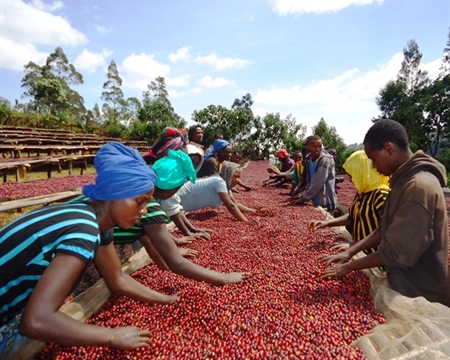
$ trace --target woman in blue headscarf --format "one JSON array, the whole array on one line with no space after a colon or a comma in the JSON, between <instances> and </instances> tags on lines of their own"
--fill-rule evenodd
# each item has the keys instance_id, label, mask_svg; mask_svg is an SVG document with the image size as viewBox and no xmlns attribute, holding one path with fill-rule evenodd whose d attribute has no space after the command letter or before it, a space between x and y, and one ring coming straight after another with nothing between
<instances>
[{"instance_id":1,"label":"woman in blue headscarf","mask_svg":"<svg viewBox=\"0 0 450 360\"><path fill-rule=\"evenodd\" d=\"M231 160L232 149L230 145L226 140L220 139L216 139L213 144L213 149L209 154L204 155L204 161L201 168L198 173L199 178L212 176L220 173L223 162Z\"/></svg>"},{"instance_id":2,"label":"woman in blue headscarf","mask_svg":"<svg viewBox=\"0 0 450 360\"><path fill-rule=\"evenodd\" d=\"M132 349L150 345L150 332L133 326L112 328L104 328L79 322L58 310L78 281L89 262L94 261L110 290L146 303L169 304L179 299L177 295L168 296L152 290L122 272L121 265L113 244L112 229L115 224L127 229L138 223L146 212L146 205L152 196L157 179L156 173L147 167L138 151L116 142L110 142L102 147L95 156L94 163L97 173L95 184L83 187L83 193L92 200L85 202L72 202L40 208L25 215L0 229L0 319L0 333L10 335L2 338L2 357L14 351L15 341L21 334L37 340L69 346L109 346L121 349Z\"/></svg>"}]
</instances>

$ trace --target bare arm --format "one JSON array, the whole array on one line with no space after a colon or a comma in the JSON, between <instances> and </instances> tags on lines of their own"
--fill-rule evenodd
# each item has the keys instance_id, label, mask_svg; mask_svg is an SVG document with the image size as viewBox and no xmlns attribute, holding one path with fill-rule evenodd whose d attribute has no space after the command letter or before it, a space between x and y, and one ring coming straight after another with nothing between
<instances>
[{"instance_id":1,"label":"bare arm","mask_svg":"<svg viewBox=\"0 0 450 360\"><path fill-rule=\"evenodd\" d=\"M122 271L120 262L113 244L112 243L106 246L100 246L95 257L95 263L100 273L104 279L109 289L120 294L145 303L150 303L169 304L179 299L178 295L166 295L153 290L143 285Z\"/></svg>"},{"instance_id":2,"label":"bare arm","mask_svg":"<svg viewBox=\"0 0 450 360\"><path fill-rule=\"evenodd\" d=\"M158 253L159 258L163 260L169 270L173 272L192 279L207 282L212 284L219 285L238 283L242 281L244 277L244 273L231 273L225 274L204 268L182 257L178 249L172 240L171 235L168 231L165 224L152 224L143 226L147 235L141 238L140 241L147 251L152 248Z\"/></svg>"},{"instance_id":3,"label":"bare arm","mask_svg":"<svg viewBox=\"0 0 450 360\"><path fill-rule=\"evenodd\" d=\"M238 178L237 183L238 185L242 187L246 190L248 191L253 190L254 190L254 188L246 184L239 179Z\"/></svg>"},{"instance_id":4,"label":"bare arm","mask_svg":"<svg viewBox=\"0 0 450 360\"><path fill-rule=\"evenodd\" d=\"M218 193L221 200L228 210L237 220L246 222L248 221L239 208L239 207L232 199L228 193L223 192L219 193Z\"/></svg>"},{"instance_id":5,"label":"bare arm","mask_svg":"<svg viewBox=\"0 0 450 360\"><path fill-rule=\"evenodd\" d=\"M210 239L210 235L209 233L213 231L209 229L201 229L194 226L193 225L186 216L184 210L180 210L176 215L171 216L172 220L181 232L186 236L192 236L197 238Z\"/></svg>"},{"instance_id":6,"label":"bare arm","mask_svg":"<svg viewBox=\"0 0 450 360\"><path fill-rule=\"evenodd\" d=\"M74 255L58 253L43 274L32 294L25 309L20 325L20 330L23 335L37 340L55 343L66 346L76 345L81 346L109 346L121 349L132 349L150 345L150 331L141 330L135 327L125 327L110 329L82 323L58 311L85 267L85 263Z\"/></svg>"}]
</instances>

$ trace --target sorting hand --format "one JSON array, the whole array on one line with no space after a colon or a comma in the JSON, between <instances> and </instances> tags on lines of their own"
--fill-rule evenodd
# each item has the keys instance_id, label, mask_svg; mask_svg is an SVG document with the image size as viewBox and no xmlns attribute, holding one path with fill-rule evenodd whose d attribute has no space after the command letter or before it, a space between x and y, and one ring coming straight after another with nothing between
<instances>
[{"instance_id":1,"label":"sorting hand","mask_svg":"<svg viewBox=\"0 0 450 360\"><path fill-rule=\"evenodd\" d=\"M142 330L136 327L131 326L129 327L123 327L112 329L113 333L110 342L109 346L115 348L123 350L130 350L135 349L141 347L148 347L151 343L151 335L150 331L146 330Z\"/></svg>"},{"instance_id":2,"label":"sorting hand","mask_svg":"<svg viewBox=\"0 0 450 360\"><path fill-rule=\"evenodd\" d=\"M181 256L186 257L184 258L190 257L194 257L198 255L198 252L195 250L187 248L179 248Z\"/></svg>"},{"instance_id":3,"label":"sorting hand","mask_svg":"<svg viewBox=\"0 0 450 360\"><path fill-rule=\"evenodd\" d=\"M246 273L230 272L232 273L224 274L224 285L227 284L235 284L239 283L243 280L244 280L247 274Z\"/></svg>"},{"instance_id":4,"label":"sorting hand","mask_svg":"<svg viewBox=\"0 0 450 360\"><path fill-rule=\"evenodd\" d=\"M323 263L324 262L326 263L326 267L333 263L339 263L337 264L346 263L351 259L350 253L349 255L348 251L345 251L338 254L332 255L328 255L320 257L318 260Z\"/></svg>"},{"instance_id":5,"label":"sorting hand","mask_svg":"<svg viewBox=\"0 0 450 360\"><path fill-rule=\"evenodd\" d=\"M327 226L325 221L320 221L317 220L309 222L307 227L309 231L314 232L319 229L320 229Z\"/></svg>"},{"instance_id":6,"label":"sorting hand","mask_svg":"<svg viewBox=\"0 0 450 360\"><path fill-rule=\"evenodd\" d=\"M330 267L326 269L321 277L323 279L335 278L344 276L353 271L349 268L349 263L343 263L341 264L337 264L333 267Z\"/></svg>"}]
</instances>

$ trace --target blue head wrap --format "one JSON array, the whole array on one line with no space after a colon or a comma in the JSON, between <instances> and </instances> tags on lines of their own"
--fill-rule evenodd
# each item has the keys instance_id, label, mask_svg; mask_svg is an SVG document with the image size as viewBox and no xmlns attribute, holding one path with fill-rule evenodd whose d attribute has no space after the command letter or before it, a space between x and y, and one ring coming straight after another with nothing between
<instances>
[{"instance_id":1,"label":"blue head wrap","mask_svg":"<svg viewBox=\"0 0 450 360\"><path fill-rule=\"evenodd\" d=\"M231 144L225 140L221 139L216 139L213 144L213 150L209 153L205 155L204 156L204 161L212 156L214 156L220 151Z\"/></svg>"},{"instance_id":2,"label":"blue head wrap","mask_svg":"<svg viewBox=\"0 0 450 360\"><path fill-rule=\"evenodd\" d=\"M106 201L111 201L134 197L147 193L153 188L157 180L157 176L155 172L148 167L139 152L135 149L125 146L118 142L108 142L99 149L94 159L94 164L97 174L95 185L87 185L83 187L83 194L92 199Z\"/></svg>"},{"instance_id":3,"label":"blue head wrap","mask_svg":"<svg viewBox=\"0 0 450 360\"><path fill-rule=\"evenodd\" d=\"M188 178L191 182L195 183L197 176L197 174L193 166L191 158L187 154L180 150L169 150L166 157L161 158L155 162L152 168L158 176L158 180L156 184L157 187L163 190L170 190L175 189L183 185Z\"/></svg>"}]
</instances>

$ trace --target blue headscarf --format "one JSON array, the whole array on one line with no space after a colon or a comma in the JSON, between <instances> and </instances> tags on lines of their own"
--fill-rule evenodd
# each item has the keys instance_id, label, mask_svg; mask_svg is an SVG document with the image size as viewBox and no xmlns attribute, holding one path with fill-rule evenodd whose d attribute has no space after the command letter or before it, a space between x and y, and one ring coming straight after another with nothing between
<instances>
[{"instance_id":1,"label":"blue headscarf","mask_svg":"<svg viewBox=\"0 0 450 360\"><path fill-rule=\"evenodd\" d=\"M92 199L106 201L111 201L129 198L141 195L150 191L156 183L157 179L156 173L147 166L140 153L135 149L125 146L118 142L108 142L99 149L94 159L94 164L97 174L95 185L87 185L83 187L83 194Z\"/></svg>"},{"instance_id":2,"label":"blue headscarf","mask_svg":"<svg viewBox=\"0 0 450 360\"><path fill-rule=\"evenodd\" d=\"M193 166L191 158L187 154L180 150L169 150L166 157L161 158L155 162L152 168L158 176L158 180L156 184L157 187L163 190L170 190L175 189L183 185L188 178L194 184L197 178L197 174Z\"/></svg>"},{"instance_id":3,"label":"blue headscarf","mask_svg":"<svg viewBox=\"0 0 450 360\"><path fill-rule=\"evenodd\" d=\"M204 160L205 160L211 157L217 155L217 153L226 147L230 145L226 140L220 139L216 139L213 144L213 150L209 153L205 155L204 156Z\"/></svg>"}]
</instances>

